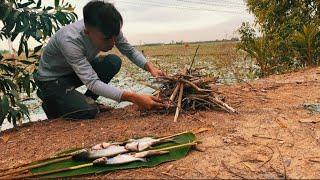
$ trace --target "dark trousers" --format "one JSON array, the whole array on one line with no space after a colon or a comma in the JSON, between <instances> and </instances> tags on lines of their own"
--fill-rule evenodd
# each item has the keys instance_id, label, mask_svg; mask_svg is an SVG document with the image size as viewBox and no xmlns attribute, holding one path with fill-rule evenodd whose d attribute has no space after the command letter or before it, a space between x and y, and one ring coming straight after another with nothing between
<instances>
[{"instance_id":1,"label":"dark trousers","mask_svg":"<svg viewBox=\"0 0 320 180\"><path fill-rule=\"evenodd\" d=\"M42 106L46 114L49 119L60 118L58 117L69 119L93 119L99 111L98 106L95 101L99 97L88 89L85 94L81 93L74 89L83 84L76 74L72 74L60 77L56 80L50 81L36 81L38 88L37 94L39 98L43 101ZM121 59L117 56L111 54L102 59L96 58L90 63L102 82L109 83L112 78L118 73L121 67Z\"/></svg>"}]
</instances>

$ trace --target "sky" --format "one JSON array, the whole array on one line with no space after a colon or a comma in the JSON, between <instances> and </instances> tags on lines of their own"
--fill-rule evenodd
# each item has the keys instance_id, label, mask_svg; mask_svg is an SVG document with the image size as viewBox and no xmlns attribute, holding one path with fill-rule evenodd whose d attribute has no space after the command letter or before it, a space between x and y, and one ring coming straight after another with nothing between
<instances>
[{"instance_id":1,"label":"sky","mask_svg":"<svg viewBox=\"0 0 320 180\"><path fill-rule=\"evenodd\" d=\"M136 45L148 43L168 43L172 41L182 41L186 42L195 41L207 41L219 39L237 37L236 29L240 27L242 22L247 21L252 23L254 19L252 15L248 13L242 0L108 0L112 2L122 15L124 20L124 24L122 30L124 34L128 39L131 44ZM75 11L81 20L82 18L82 9L89 0L63 0L75 6ZM44 6L53 5L54 0L42 0ZM8 43L6 42L0 42L0 49L7 49ZM14 42L12 47L17 47L18 42Z\"/></svg>"}]
</instances>

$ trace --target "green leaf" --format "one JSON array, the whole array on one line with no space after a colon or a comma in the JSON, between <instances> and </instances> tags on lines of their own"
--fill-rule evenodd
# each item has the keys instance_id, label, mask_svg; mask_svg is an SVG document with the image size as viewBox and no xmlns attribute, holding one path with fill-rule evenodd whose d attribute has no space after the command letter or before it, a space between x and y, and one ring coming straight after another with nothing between
<instances>
[{"instance_id":1,"label":"green leaf","mask_svg":"<svg viewBox=\"0 0 320 180\"><path fill-rule=\"evenodd\" d=\"M26 105L25 105L21 103L17 103L17 104L21 110L21 112L25 115L30 119L29 112L29 111Z\"/></svg>"},{"instance_id":2,"label":"green leaf","mask_svg":"<svg viewBox=\"0 0 320 180\"><path fill-rule=\"evenodd\" d=\"M30 86L30 77L28 74L23 80L23 87L25 90L28 96L30 97L30 89L31 91Z\"/></svg>"},{"instance_id":3,"label":"green leaf","mask_svg":"<svg viewBox=\"0 0 320 180\"><path fill-rule=\"evenodd\" d=\"M24 4L18 3L18 8L22 8L27 7L35 2L31 1L28 1L30 2L22 3Z\"/></svg>"},{"instance_id":4,"label":"green leaf","mask_svg":"<svg viewBox=\"0 0 320 180\"><path fill-rule=\"evenodd\" d=\"M17 87L13 82L11 79L5 79L5 83L9 85L11 88L12 89L17 89Z\"/></svg>"},{"instance_id":5,"label":"green leaf","mask_svg":"<svg viewBox=\"0 0 320 180\"><path fill-rule=\"evenodd\" d=\"M41 177L43 178L55 178L66 177L77 176L81 175L94 174L117 170L137 168L148 167L153 167L165 162L177 160L182 158L186 156L190 148L191 147L183 147L179 148L170 150L168 154L158 155L160 156L155 156L147 158L147 162L133 162L125 164L119 165L114 165L92 166L83 168L69 171L52 174ZM70 167L83 164L90 163L88 162L78 162L71 160L64 161L38 168L32 169L31 172L36 173L57 169ZM165 143L160 146L156 146L155 149L159 148L168 147L176 145L183 144L195 141L195 135L191 133L186 133L181 135L174 138L174 142L169 142Z\"/></svg>"},{"instance_id":6,"label":"green leaf","mask_svg":"<svg viewBox=\"0 0 320 180\"><path fill-rule=\"evenodd\" d=\"M25 54L27 58L29 57L29 53L27 41L23 41L24 49Z\"/></svg>"},{"instance_id":7,"label":"green leaf","mask_svg":"<svg viewBox=\"0 0 320 180\"><path fill-rule=\"evenodd\" d=\"M55 0L55 7L56 9L59 5L59 0Z\"/></svg>"},{"instance_id":8,"label":"green leaf","mask_svg":"<svg viewBox=\"0 0 320 180\"><path fill-rule=\"evenodd\" d=\"M39 45L41 46L38 46L34 48L34 52L32 53L35 53L39 51L40 50L42 50L40 49L44 46L43 45Z\"/></svg>"},{"instance_id":9,"label":"green leaf","mask_svg":"<svg viewBox=\"0 0 320 180\"><path fill-rule=\"evenodd\" d=\"M2 108L2 112L4 116L6 116L8 112L9 108L9 101L6 95L5 94L2 98L1 106Z\"/></svg>"},{"instance_id":10,"label":"green leaf","mask_svg":"<svg viewBox=\"0 0 320 180\"><path fill-rule=\"evenodd\" d=\"M39 8L41 7L41 0L38 0L36 7Z\"/></svg>"},{"instance_id":11,"label":"green leaf","mask_svg":"<svg viewBox=\"0 0 320 180\"><path fill-rule=\"evenodd\" d=\"M6 9L5 7L5 11L2 17L1 18L2 20L6 20L13 9L11 7L7 7Z\"/></svg>"},{"instance_id":12,"label":"green leaf","mask_svg":"<svg viewBox=\"0 0 320 180\"><path fill-rule=\"evenodd\" d=\"M23 51L23 43L22 38L19 45L18 54L19 57Z\"/></svg>"}]
</instances>

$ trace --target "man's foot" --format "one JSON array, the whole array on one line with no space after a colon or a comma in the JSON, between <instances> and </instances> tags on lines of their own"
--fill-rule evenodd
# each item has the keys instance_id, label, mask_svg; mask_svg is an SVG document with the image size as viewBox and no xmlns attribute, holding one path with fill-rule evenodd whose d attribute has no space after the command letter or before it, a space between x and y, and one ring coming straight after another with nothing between
<instances>
[{"instance_id":1,"label":"man's foot","mask_svg":"<svg viewBox=\"0 0 320 180\"><path fill-rule=\"evenodd\" d=\"M100 103L97 103L99 110L99 112L103 112L112 111L110 110L115 109L111 107Z\"/></svg>"}]
</instances>

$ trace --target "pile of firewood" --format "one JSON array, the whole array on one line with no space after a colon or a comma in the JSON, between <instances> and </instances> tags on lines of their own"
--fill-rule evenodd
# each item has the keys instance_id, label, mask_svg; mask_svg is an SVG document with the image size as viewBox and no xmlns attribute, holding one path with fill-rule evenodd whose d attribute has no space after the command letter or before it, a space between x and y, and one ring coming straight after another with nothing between
<instances>
[{"instance_id":1,"label":"pile of firewood","mask_svg":"<svg viewBox=\"0 0 320 180\"><path fill-rule=\"evenodd\" d=\"M170 112L175 111L174 123L176 122L181 111L187 112L199 110L205 110L218 109L223 110L230 113L236 113L235 109L234 109L224 102L224 98L220 98L217 93L213 92L210 86L216 82L219 79L215 77L203 77L200 73L196 72L196 69L192 70L193 60L189 66L184 68L181 73L169 76L159 77L157 83L161 84L159 91L160 98L167 101L173 106L166 110Z\"/></svg>"}]
</instances>

